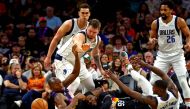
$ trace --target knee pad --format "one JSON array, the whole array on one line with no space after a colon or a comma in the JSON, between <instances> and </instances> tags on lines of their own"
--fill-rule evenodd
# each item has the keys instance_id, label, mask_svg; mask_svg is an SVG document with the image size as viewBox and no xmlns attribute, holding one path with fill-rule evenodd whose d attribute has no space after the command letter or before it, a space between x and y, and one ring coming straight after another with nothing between
<instances>
[{"instance_id":1,"label":"knee pad","mask_svg":"<svg viewBox=\"0 0 190 109\"><path fill-rule=\"evenodd\" d=\"M185 75L181 75L183 76L179 76L178 79L180 85L183 91L183 94L184 98L190 98L190 89L188 85L187 80Z\"/></svg>"}]
</instances>

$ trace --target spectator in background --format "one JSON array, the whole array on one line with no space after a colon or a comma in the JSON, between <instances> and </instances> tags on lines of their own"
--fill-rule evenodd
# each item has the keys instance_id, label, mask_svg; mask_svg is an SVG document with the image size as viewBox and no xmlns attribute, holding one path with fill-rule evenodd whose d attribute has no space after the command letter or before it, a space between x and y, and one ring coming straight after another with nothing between
<instances>
[{"instance_id":1,"label":"spectator in background","mask_svg":"<svg viewBox=\"0 0 190 109\"><path fill-rule=\"evenodd\" d=\"M14 41L18 42L17 41L18 37L22 35L25 36L26 36L27 33L26 22L25 18L21 18L23 17L19 18L19 20L16 26L16 27L13 32L14 32L14 38L13 36Z\"/></svg>"},{"instance_id":2,"label":"spectator in background","mask_svg":"<svg viewBox=\"0 0 190 109\"><path fill-rule=\"evenodd\" d=\"M111 69L109 69L119 77L125 74L124 73L122 70L122 62L120 58L119 57L115 59L114 59L111 65Z\"/></svg>"},{"instance_id":3,"label":"spectator in background","mask_svg":"<svg viewBox=\"0 0 190 109\"><path fill-rule=\"evenodd\" d=\"M19 43L16 43L12 45L11 51L8 55L8 58L11 59L15 56L16 59L16 56L19 60L19 63L22 65L24 61L25 57L21 52L21 47L17 44Z\"/></svg>"},{"instance_id":4,"label":"spectator in background","mask_svg":"<svg viewBox=\"0 0 190 109\"><path fill-rule=\"evenodd\" d=\"M146 0L145 2L147 5L150 11L150 13L154 13L154 10L158 10L159 9L160 1L158 0Z\"/></svg>"},{"instance_id":5,"label":"spectator in background","mask_svg":"<svg viewBox=\"0 0 190 109\"><path fill-rule=\"evenodd\" d=\"M125 25L119 25L117 28L117 35L123 38L123 41L128 42L128 41L132 41L133 40L132 36L129 36L127 32L127 27L126 29ZM114 41L114 39L111 40ZM116 38L118 37L113 37Z\"/></svg>"},{"instance_id":6,"label":"spectator in background","mask_svg":"<svg viewBox=\"0 0 190 109\"><path fill-rule=\"evenodd\" d=\"M126 46L124 45L126 45L124 40L122 39L124 38L118 37L114 38L113 39L113 52L121 53L119 52L123 51L127 51Z\"/></svg>"},{"instance_id":7,"label":"spectator in background","mask_svg":"<svg viewBox=\"0 0 190 109\"><path fill-rule=\"evenodd\" d=\"M55 33L60 26L61 26L62 22L60 18L54 15L54 7L50 6L47 6L46 9L46 16L45 17L47 21L47 27L51 28ZM36 25L36 27L39 27L39 20Z\"/></svg>"},{"instance_id":8,"label":"spectator in background","mask_svg":"<svg viewBox=\"0 0 190 109\"><path fill-rule=\"evenodd\" d=\"M111 62L113 59L113 45L109 44L105 46L105 53L108 57L108 62Z\"/></svg>"},{"instance_id":9,"label":"spectator in background","mask_svg":"<svg viewBox=\"0 0 190 109\"><path fill-rule=\"evenodd\" d=\"M106 70L110 69L109 61L108 56L107 54L102 54L100 58L101 64L103 69Z\"/></svg>"},{"instance_id":10,"label":"spectator in background","mask_svg":"<svg viewBox=\"0 0 190 109\"><path fill-rule=\"evenodd\" d=\"M145 22L145 16L150 13L149 8L147 4L143 2L143 3L140 4L139 9L137 13L136 19L136 23L138 26L136 27L143 27Z\"/></svg>"},{"instance_id":11,"label":"spectator in background","mask_svg":"<svg viewBox=\"0 0 190 109\"><path fill-rule=\"evenodd\" d=\"M22 97L24 92L26 91L27 85L27 78L24 76L22 76L21 66L20 65L18 61L19 60L12 59L9 64L10 66L10 71L9 73L11 74L6 75L4 79L4 83L5 89L4 87L3 94L1 99L2 101L0 103L0 108L3 109L18 109L18 105L17 107L14 102L16 101L20 101Z\"/></svg>"},{"instance_id":12,"label":"spectator in background","mask_svg":"<svg viewBox=\"0 0 190 109\"><path fill-rule=\"evenodd\" d=\"M42 41L39 40L36 34L36 32L34 28L29 28L28 31L26 42L26 49L30 51L29 52L30 55L35 57L38 56L40 52L44 51L44 49Z\"/></svg>"},{"instance_id":13,"label":"spectator in background","mask_svg":"<svg viewBox=\"0 0 190 109\"><path fill-rule=\"evenodd\" d=\"M25 71L23 74L23 76L27 77L27 79L28 79L32 77L32 70L34 66L34 65L38 63L39 64L41 64L39 60L36 58L31 58L29 61L29 65L30 63L29 68L30 66L29 70ZM45 73L43 70L42 72L43 76Z\"/></svg>"},{"instance_id":14,"label":"spectator in background","mask_svg":"<svg viewBox=\"0 0 190 109\"><path fill-rule=\"evenodd\" d=\"M30 51L26 49L26 39L27 37L26 36L22 36L22 35L18 37L18 45L20 46L21 50L21 55L22 53L25 57L30 55L29 52Z\"/></svg>"},{"instance_id":15,"label":"spectator in background","mask_svg":"<svg viewBox=\"0 0 190 109\"><path fill-rule=\"evenodd\" d=\"M132 42L128 42L126 46L127 48L127 53L129 58L133 55L137 55L139 53L133 49L135 48L134 47Z\"/></svg>"},{"instance_id":16,"label":"spectator in background","mask_svg":"<svg viewBox=\"0 0 190 109\"><path fill-rule=\"evenodd\" d=\"M39 63L35 63L33 66L32 71L31 69L32 73L32 76L28 79L28 83L27 86L28 92L24 95L22 99L22 103L24 107L24 109L31 109L31 105L33 100L37 98L41 98L42 96L42 92L44 91L45 79L45 78L42 73L42 65Z\"/></svg>"},{"instance_id":17,"label":"spectator in background","mask_svg":"<svg viewBox=\"0 0 190 109\"><path fill-rule=\"evenodd\" d=\"M149 42L147 42L146 47L147 51L152 53L154 58L155 60L156 58L157 52L156 49L155 51L156 47L154 47L154 45Z\"/></svg>"},{"instance_id":18,"label":"spectator in background","mask_svg":"<svg viewBox=\"0 0 190 109\"><path fill-rule=\"evenodd\" d=\"M5 56L3 56L1 60L1 62L0 75L2 76L3 80L6 75L7 75L9 62L8 58Z\"/></svg>"},{"instance_id":19,"label":"spectator in background","mask_svg":"<svg viewBox=\"0 0 190 109\"><path fill-rule=\"evenodd\" d=\"M39 40L44 41L45 37L53 37L54 33L53 35L53 30L49 27L47 25L47 21L45 17L40 17L39 20L39 25L36 29L36 31L38 39L41 39Z\"/></svg>"},{"instance_id":20,"label":"spectator in background","mask_svg":"<svg viewBox=\"0 0 190 109\"><path fill-rule=\"evenodd\" d=\"M17 35L13 32L15 32L15 25L12 23L8 23L10 24L7 24L4 30L4 32L8 37L11 42L13 42L17 41L17 37L14 35Z\"/></svg>"},{"instance_id":21,"label":"spectator in background","mask_svg":"<svg viewBox=\"0 0 190 109\"><path fill-rule=\"evenodd\" d=\"M132 27L131 23L132 23L130 18L126 17L123 17L123 24L125 27L126 28L128 37L129 37L132 39L128 41L134 41L136 37L136 30Z\"/></svg>"},{"instance_id":22,"label":"spectator in background","mask_svg":"<svg viewBox=\"0 0 190 109\"><path fill-rule=\"evenodd\" d=\"M108 45L106 44L111 43L113 37L115 36L116 32L116 25L114 21L115 20L109 20L111 21L107 21L106 25L104 26L101 33L102 33L100 36L104 44L104 45Z\"/></svg>"},{"instance_id":23,"label":"spectator in background","mask_svg":"<svg viewBox=\"0 0 190 109\"><path fill-rule=\"evenodd\" d=\"M7 35L8 34L2 33L1 32L0 39L0 52L3 54L8 54L10 51L10 49L9 42L10 44L9 39Z\"/></svg>"}]
</instances>

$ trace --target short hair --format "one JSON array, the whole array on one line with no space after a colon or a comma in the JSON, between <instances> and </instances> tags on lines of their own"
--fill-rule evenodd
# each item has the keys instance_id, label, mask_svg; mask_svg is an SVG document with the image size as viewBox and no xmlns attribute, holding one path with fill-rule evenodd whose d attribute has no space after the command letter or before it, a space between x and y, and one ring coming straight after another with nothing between
<instances>
[{"instance_id":1,"label":"short hair","mask_svg":"<svg viewBox=\"0 0 190 109\"><path fill-rule=\"evenodd\" d=\"M90 6L86 3L81 3L78 8L79 12L81 8L86 8L90 9Z\"/></svg>"},{"instance_id":2,"label":"short hair","mask_svg":"<svg viewBox=\"0 0 190 109\"><path fill-rule=\"evenodd\" d=\"M97 19L91 19L89 22L89 26L93 26L91 27L96 28L100 29L101 27L101 22Z\"/></svg>"},{"instance_id":3,"label":"short hair","mask_svg":"<svg viewBox=\"0 0 190 109\"><path fill-rule=\"evenodd\" d=\"M164 90L166 90L168 86L168 82L164 80L157 80L156 82L155 80L154 86L155 86Z\"/></svg>"},{"instance_id":4,"label":"short hair","mask_svg":"<svg viewBox=\"0 0 190 109\"><path fill-rule=\"evenodd\" d=\"M48 81L48 83L49 85L53 83L55 83L55 81L59 81L60 80L56 77L51 77Z\"/></svg>"},{"instance_id":5,"label":"short hair","mask_svg":"<svg viewBox=\"0 0 190 109\"><path fill-rule=\"evenodd\" d=\"M174 9L174 3L170 0L163 0L160 5L160 6L163 5L167 5L170 9Z\"/></svg>"}]
</instances>

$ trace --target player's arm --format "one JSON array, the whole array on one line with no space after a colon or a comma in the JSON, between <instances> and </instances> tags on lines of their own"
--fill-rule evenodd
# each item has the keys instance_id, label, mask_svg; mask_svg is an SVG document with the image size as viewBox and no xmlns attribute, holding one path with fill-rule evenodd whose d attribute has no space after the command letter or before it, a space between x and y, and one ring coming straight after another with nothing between
<instances>
[{"instance_id":1,"label":"player's arm","mask_svg":"<svg viewBox=\"0 0 190 109\"><path fill-rule=\"evenodd\" d=\"M157 38L157 20L154 20L151 25L150 38Z\"/></svg>"},{"instance_id":2,"label":"player's arm","mask_svg":"<svg viewBox=\"0 0 190 109\"><path fill-rule=\"evenodd\" d=\"M151 25L151 29L149 33L150 34L149 41L153 44L157 43L156 42L157 36L157 20L154 20Z\"/></svg>"},{"instance_id":3,"label":"player's arm","mask_svg":"<svg viewBox=\"0 0 190 109\"><path fill-rule=\"evenodd\" d=\"M63 85L64 87L68 87L78 76L80 71L80 60L77 50L76 52L77 45L75 45L72 47L72 51L75 56L75 63L74 68L71 74L63 81Z\"/></svg>"},{"instance_id":4,"label":"player's arm","mask_svg":"<svg viewBox=\"0 0 190 109\"><path fill-rule=\"evenodd\" d=\"M92 53L92 57L93 57L96 64L101 73L104 75L104 71L101 64L100 58L100 54L99 47L101 43L101 40L99 36L98 39L99 37L99 41L97 45L93 50Z\"/></svg>"},{"instance_id":5,"label":"player's arm","mask_svg":"<svg viewBox=\"0 0 190 109\"><path fill-rule=\"evenodd\" d=\"M65 109L67 106L66 102L65 104L66 97L61 93L57 93L57 94L54 99L55 104L58 109Z\"/></svg>"},{"instance_id":6,"label":"player's arm","mask_svg":"<svg viewBox=\"0 0 190 109\"><path fill-rule=\"evenodd\" d=\"M149 104L153 109L153 107L157 107L157 102L155 98L151 96L144 96L138 92L132 90L124 84L111 72L107 72L107 73L114 82L127 94L133 98L134 98L140 102L142 103Z\"/></svg>"},{"instance_id":7,"label":"player's arm","mask_svg":"<svg viewBox=\"0 0 190 109\"><path fill-rule=\"evenodd\" d=\"M177 98L178 96L178 90L176 86L173 82L167 75L168 74L166 74L161 70L156 67L153 66L149 64L144 62L145 61L139 61L141 65L141 66L145 67L149 69L159 76L164 80L168 82L168 90L172 91L175 95Z\"/></svg>"},{"instance_id":8,"label":"player's arm","mask_svg":"<svg viewBox=\"0 0 190 109\"><path fill-rule=\"evenodd\" d=\"M190 32L188 27L184 19L179 17L177 23L178 27L186 37L186 43L190 43Z\"/></svg>"},{"instance_id":9,"label":"player's arm","mask_svg":"<svg viewBox=\"0 0 190 109\"><path fill-rule=\"evenodd\" d=\"M75 96L72 100L70 104L66 107L63 109L75 109L78 104L78 101L81 100L85 100L86 98L86 96L81 93L79 93L76 95Z\"/></svg>"},{"instance_id":10,"label":"player's arm","mask_svg":"<svg viewBox=\"0 0 190 109\"><path fill-rule=\"evenodd\" d=\"M50 44L47 56L48 58L52 58L51 57L56 48L58 43L61 39L63 37L64 37L67 32L69 32L72 26L72 20L68 20L64 22L58 30L54 37L53 38Z\"/></svg>"}]
</instances>

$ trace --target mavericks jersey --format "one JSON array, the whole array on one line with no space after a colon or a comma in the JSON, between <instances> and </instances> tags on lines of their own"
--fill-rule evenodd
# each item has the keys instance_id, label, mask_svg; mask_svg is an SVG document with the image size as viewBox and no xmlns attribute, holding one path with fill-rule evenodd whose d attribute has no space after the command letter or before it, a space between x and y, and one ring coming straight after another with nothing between
<instances>
[{"instance_id":1,"label":"mavericks jersey","mask_svg":"<svg viewBox=\"0 0 190 109\"><path fill-rule=\"evenodd\" d=\"M159 97L156 97L158 105L157 104L157 109L179 109L179 102L178 98L177 98L169 91L166 92L170 95L169 96L168 100L164 101Z\"/></svg>"},{"instance_id":2,"label":"mavericks jersey","mask_svg":"<svg viewBox=\"0 0 190 109\"><path fill-rule=\"evenodd\" d=\"M183 46L182 42L182 38L181 31L180 32L177 26L177 16L173 15L173 17L171 21L167 24L162 21L161 17L157 19L157 23L158 35L158 39L159 51L165 53L172 53L178 51L180 51L181 50Z\"/></svg>"},{"instance_id":3,"label":"mavericks jersey","mask_svg":"<svg viewBox=\"0 0 190 109\"><path fill-rule=\"evenodd\" d=\"M68 40L58 51L57 49L57 54L58 54L64 58L64 59L68 61L72 64L74 65L75 63L74 64L75 60L75 57L72 51L72 48L74 44L73 39L73 37L76 37L74 36ZM87 51L83 53L79 53L79 57L82 57L83 56L88 52L92 51L94 47L95 48L96 47L100 39L100 37L98 36L95 37L95 41L93 42L91 42L88 38L87 33L86 35L86 31L82 31L79 33L83 33L85 37L85 42L83 43L88 43L90 46L89 50L87 50Z\"/></svg>"},{"instance_id":4,"label":"mavericks jersey","mask_svg":"<svg viewBox=\"0 0 190 109\"><path fill-rule=\"evenodd\" d=\"M63 44L67 42L73 35L80 31L85 30L88 24L88 22L86 26L86 27L81 29L78 27L77 20L76 18L72 19L72 25L71 30L67 33L66 34L61 40L57 46L58 49L62 48L60 47L64 45Z\"/></svg>"}]
</instances>

